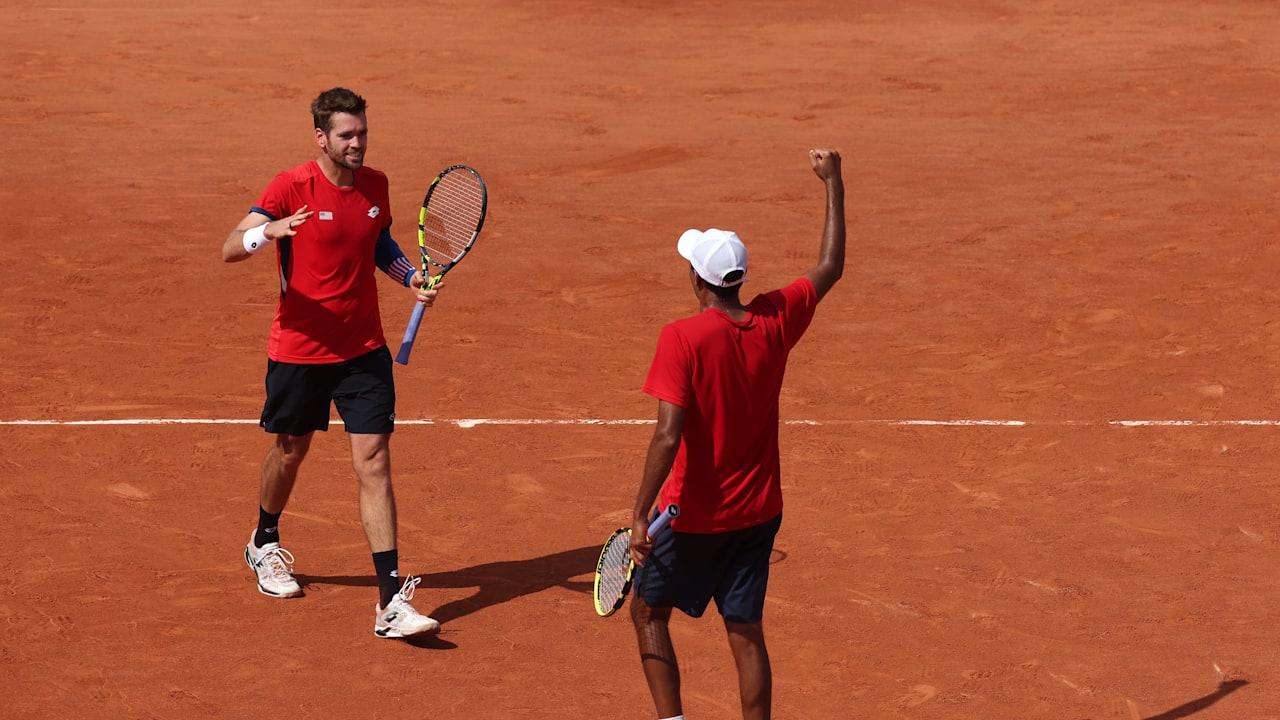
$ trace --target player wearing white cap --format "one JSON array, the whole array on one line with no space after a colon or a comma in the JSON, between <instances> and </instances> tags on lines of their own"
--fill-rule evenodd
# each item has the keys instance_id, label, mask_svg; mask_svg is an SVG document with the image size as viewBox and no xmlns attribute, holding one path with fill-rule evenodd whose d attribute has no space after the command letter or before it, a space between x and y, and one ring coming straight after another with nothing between
<instances>
[{"instance_id":1,"label":"player wearing white cap","mask_svg":"<svg viewBox=\"0 0 1280 720\"><path fill-rule=\"evenodd\" d=\"M689 230L680 237L676 250L689 264L689 279L700 306L698 314L665 325L642 390L659 400L657 426L651 441L633 515L632 555L637 565L632 611L644 672L660 718L683 718L678 665L668 629L672 607L699 618L713 598L723 618L738 672L744 719L768 718L771 710L771 668L761 628L770 557L782 514L778 429L778 400L789 353L807 329L818 303L843 274L845 251L844 191L838 152L817 148L808 152L812 168L826 186L826 217L816 266L786 287L760 295L744 306L738 294L747 272L747 248L735 233L719 229ZM681 512L667 532L650 542L646 530L660 492L660 506L679 505Z\"/></svg>"}]
</instances>

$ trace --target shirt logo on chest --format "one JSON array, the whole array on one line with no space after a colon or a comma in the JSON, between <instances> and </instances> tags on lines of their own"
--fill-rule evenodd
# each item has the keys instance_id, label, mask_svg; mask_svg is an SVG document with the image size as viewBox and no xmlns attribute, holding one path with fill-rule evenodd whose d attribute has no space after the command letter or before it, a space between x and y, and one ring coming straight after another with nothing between
<instances>
[{"instance_id":1,"label":"shirt logo on chest","mask_svg":"<svg viewBox=\"0 0 1280 720\"><path fill-rule=\"evenodd\" d=\"M320 220L333 220L333 213L330 211L321 211L317 214Z\"/></svg>"},{"instance_id":2,"label":"shirt logo on chest","mask_svg":"<svg viewBox=\"0 0 1280 720\"><path fill-rule=\"evenodd\" d=\"M368 212L368 216L371 218L376 218L380 213L380 208L374 205Z\"/></svg>"}]
</instances>

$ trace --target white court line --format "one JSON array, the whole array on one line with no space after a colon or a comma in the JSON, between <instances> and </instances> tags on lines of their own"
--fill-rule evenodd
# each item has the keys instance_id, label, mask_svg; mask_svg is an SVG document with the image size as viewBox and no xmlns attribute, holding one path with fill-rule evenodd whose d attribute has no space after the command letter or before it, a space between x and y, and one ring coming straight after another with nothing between
<instances>
[{"instance_id":1,"label":"white court line","mask_svg":"<svg viewBox=\"0 0 1280 720\"><path fill-rule=\"evenodd\" d=\"M947 420L889 420L866 419L862 420L784 420L782 424L801 426L834 426L857 425L968 427L1085 426L1096 425L1128 427L1177 427L1280 426L1280 420L1119 420L1094 423L1078 421L1037 421L969 419ZM498 426L535 426L539 425L562 426L621 426L654 425L655 419L536 419L463 418L459 419L435 419L397 420L396 425L404 426L423 425L450 425L462 428L472 428L483 425ZM0 420L0 426L134 426L157 425L227 425L244 424L257 425L259 421L253 419L155 418L103 420Z\"/></svg>"},{"instance_id":2,"label":"white court line","mask_svg":"<svg viewBox=\"0 0 1280 720\"><path fill-rule=\"evenodd\" d=\"M1125 421L1112 421L1107 424L1129 427L1157 426L1164 427L1181 427L1185 426L1196 427L1237 426L1275 426L1280 425L1280 421L1272 420L1209 420L1205 421L1185 420L1127 420Z\"/></svg>"}]
</instances>

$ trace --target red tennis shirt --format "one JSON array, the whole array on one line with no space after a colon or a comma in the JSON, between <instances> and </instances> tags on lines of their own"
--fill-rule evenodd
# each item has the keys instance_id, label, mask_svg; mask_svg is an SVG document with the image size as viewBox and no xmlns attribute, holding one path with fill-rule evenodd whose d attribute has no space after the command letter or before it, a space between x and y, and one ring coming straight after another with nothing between
<instances>
[{"instance_id":1,"label":"red tennis shirt","mask_svg":"<svg viewBox=\"0 0 1280 720\"><path fill-rule=\"evenodd\" d=\"M789 353L810 324L819 299L811 281L802 277L782 289L755 297L747 307L748 317L739 323L715 308L668 324L661 330L654 359L643 386L643 392L685 409L681 441L673 467L660 495L663 506L676 503L682 511L672 526L683 532L716 533L754 526L774 518L783 510L778 443L779 410L778 400Z\"/></svg>"},{"instance_id":2,"label":"red tennis shirt","mask_svg":"<svg viewBox=\"0 0 1280 720\"><path fill-rule=\"evenodd\" d=\"M281 293L268 344L268 357L279 362L308 364L331 363L352 359L385 345L376 286L374 251L380 233L391 224L388 180L383 172L367 168L356 169L353 186L339 187L329 181L315 160L278 174L262 193L253 210L280 220L306 205L314 213L293 237L276 242Z\"/></svg>"}]
</instances>

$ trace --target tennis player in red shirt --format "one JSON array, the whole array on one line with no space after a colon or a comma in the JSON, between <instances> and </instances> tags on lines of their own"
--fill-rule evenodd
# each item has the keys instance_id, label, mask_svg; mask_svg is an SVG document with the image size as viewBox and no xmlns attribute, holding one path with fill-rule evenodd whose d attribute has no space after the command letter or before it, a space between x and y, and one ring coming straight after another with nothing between
<instances>
[{"instance_id":1,"label":"tennis player in red shirt","mask_svg":"<svg viewBox=\"0 0 1280 720\"><path fill-rule=\"evenodd\" d=\"M267 347L266 400L259 424L276 438L262 465L258 525L246 546L243 559L254 572L260 593L281 598L302 596L303 590L292 574L293 555L281 546L278 524L315 431L327 431L331 404L337 408L349 437L353 464L359 483L360 515L373 560L381 600L375 608L375 635L392 639L438 632L439 622L416 611L410 602L420 578L399 578L396 511L390 471L389 440L394 424L395 394L391 354L386 346L379 309L375 269L415 292L418 301L432 306L439 288L423 291L423 278L392 238L388 180L382 172L363 166L368 134L365 99L345 88L334 88L320 94L311 105L319 158L278 174L222 246L225 262L239 262L274 244L281 292Z\"/></svg>"},{"instance_id":2,"label":"tennis player in red shirt","mask_svg":"<svg viewBox=\"0 0 1280 720\"><path fill-rule=\"evenodd\" d=\"M672 607L699 618L713 598L722 616L738 671L743 717L752 720L770 718L772 679L762 626L770 557L783 512L778 445L779 397L788 355L809 325L817 305L843 274L846 236L840 155L831 149L810 150L811 167L826 186L826 216L817 265L785 288L756 296L747 306L741 303L738 290L747 277L747 250L735 233L717 229L685 231L676 250L689 264L689 279L700 306L699 313L664 326L643 390L659 400L657 425L650 444L633 514L631 553L638 566L631 612L637 633L643 669L660 718L683 720L679 670L668 628ZM647 525L660 509L675 503L681 510L671 529L651 542L646 536Z\"/></svg>"}]
</instances>

